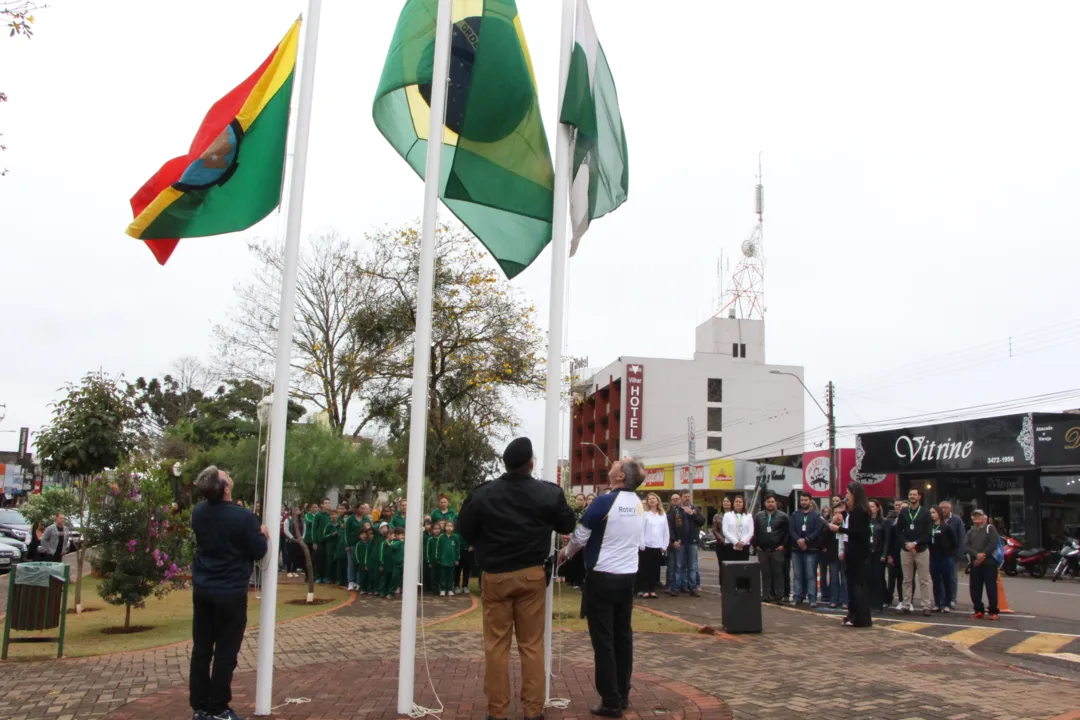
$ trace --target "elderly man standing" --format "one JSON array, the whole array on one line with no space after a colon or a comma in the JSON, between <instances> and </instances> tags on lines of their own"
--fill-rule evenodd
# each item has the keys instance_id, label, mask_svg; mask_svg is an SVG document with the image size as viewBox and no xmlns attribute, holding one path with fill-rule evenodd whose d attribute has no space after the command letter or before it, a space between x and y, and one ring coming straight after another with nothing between
<instances>
[{"instance_id":1,"label":"elderly man standing","mask_svg":"<svg viewBox=\"0 0 1080 720\"><path fill-rule=\"evenodd\" d=\"M644 550L645 510L635 491L644 480L644 469L637 459L626 458L614 464L609 472L610 493L597 498L585 512L570 542L559 554L563 562L584 548L586 553L585 612L594 653L595 682L602 703L591 710L594 716L621 718L629 703L633 660L632 615L639 550Z\"/></svg>"},{"instance_id":2,"label":"elderly man standing","mask_svg":"<svg viewBox=\"0 0 1080 720\"><path fill-rule=\"evenodd\" d=\"M65 516L61 513L56 515L55 524L48 526L43 533L38 550L39 556L44 560L56 562L61 562L70 542L70 530L65 525Z\"/></svg>"},{"instance_id":3,"label":"elderly man standing","mask_svg":"<svg viewBox=\"0 0 1080 720\"><path fill-rule=\"evenodd\" d=\"M528 438L516 438L504 451L505 474L474 489L462 505L456 529L469 545L473 546L483 574L482 590L485 655L485 689L489 720L504 720L509 716L510 700L509 654L515 632L522 669L521 699L526 720L543 720L545 701L545 681L544 638L546 590L550 569L552 532L566 534L574 530L576 520L558 484L534 479L531 475L534 465L532 444Z\"/></svg>"},{"instance_id":4,"label":"elderly man standing","mask_svg":"<svg viewBox=\"0 0 1080 720\"><path fill-rule=\"evenodd\" d=\"M257 516L232 501L233 482L229 475L210 465L196 478L196 487L205 500L194 507L190 523L196 540L196 554L193 566L193 644L190 663L190 704L194 712L192 720L242 720L230 707L232 678L247 623L248 582L253 564L267 553L269 533L265 525L261 526Z\"/></svg>"}]
</instances>

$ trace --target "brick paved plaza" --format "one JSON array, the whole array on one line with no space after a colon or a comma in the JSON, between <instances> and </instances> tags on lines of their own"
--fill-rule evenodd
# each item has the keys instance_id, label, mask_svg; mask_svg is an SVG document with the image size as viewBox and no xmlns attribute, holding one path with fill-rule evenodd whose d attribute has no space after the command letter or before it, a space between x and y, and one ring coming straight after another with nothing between
<instances>
[{"instance_id":1,"label":"brick paved plaza","mask_svg":"<svg viewBox=\"0 0 1080 720\"><path fill-rule=\"evenodd\" d=\"M841 630L836 619L770 607L765 609L765 633L759 636L692 634L638 634L635 639L635 679L628 718L788 718L811 714L835 718L980 718L1080 718L1080 689L1072 682L992 664L941 640L877 628L866 631ZM399 604L361 599L345 608L279 625L275 701L283 705L272 716L285 720L380 719L395 718ZM122 720L189 718L186 696L188 644L146 651L91 658L38 662L11 662L0 665L0 720L102 718ZM439 631L437 621L470 606L465 598L425 601L427 647L433 681L444 707L444 720L484 717L482 643L479 633ZM572 700L568 710L548 710L551 720L589 717L588 708L597 701L592 685L591 654L586 634L565 632L555 637L557 672L552 695ZM243 714L252 715L254 702L256 632L246 639L236 677L234 707ZM719 598L707 595L699 599L659 600L654 606L670 614L688 616L703 624L719 625ZM439 707L418 659L417 702L427 707ZM310 698L309 704L284 704L288 698Z\"/></svg>"}]
</instances>

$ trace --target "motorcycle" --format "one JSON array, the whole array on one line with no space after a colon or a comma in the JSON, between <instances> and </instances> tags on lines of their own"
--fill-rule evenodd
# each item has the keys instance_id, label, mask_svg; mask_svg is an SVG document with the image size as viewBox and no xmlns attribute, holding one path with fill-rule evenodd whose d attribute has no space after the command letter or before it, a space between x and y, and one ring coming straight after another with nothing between
<instances>
[{"instance_id":1,"label":"motorcycle","mask_svg":"<svg viewBox=\"0 0 1080 720\"><path fill-rule=\"evenodd\" d=\"M699 537L699 547L704 550L714 550L716 546L716 539L711 531L701 530Z\"/></svg>"},{"instance_id":2,"label":"motorcycle","mask_svg":"<svg viewBox=\"0 0 1080 720\"><path fill-rule=\"evenodd\" d=\"M1051 581L1055 582L1066 573L1072 573L1074 577L1080 577L1080 541L1074 538L1068 538L1060 551L1060 559L1056 567Z\"/></svg>"},{"instance_id":3,"label":"motorcycle","mask_svg":"<svg viewBox=\"0 0 1080 720\"><path fill-rule=\"evenodd\" d=\"M1025 570L1032 578L1041 578L1045 576L1052 554L1049 550L1042 548L1022 549L1021 543L1010 536L1004 536L1003 540L1004 548L1004 558L1002 569L1006 575L1013 577L1018 575L1021 569Z\"/></svg>"}]
</instances>

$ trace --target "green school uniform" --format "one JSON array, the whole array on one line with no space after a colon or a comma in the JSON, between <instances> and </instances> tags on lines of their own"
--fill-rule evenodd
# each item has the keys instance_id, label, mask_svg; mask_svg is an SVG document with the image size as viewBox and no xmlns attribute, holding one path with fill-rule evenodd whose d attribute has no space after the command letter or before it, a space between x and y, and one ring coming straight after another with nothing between
<instances>
[{"instance_id":1,"label":"green school uniform","mask_svg":"<svg viewBox=\"0 0 1080 720\"><path fill-rule=\"evenodd\" d=\"M388 538L380 542L378 552L379 574L379 594L385 598L394 594L394 589L391 585L393 570L393 552L392 545L393 541Z\"/></svg>"},{"instance_id":2,"label":"green school uniform","mask_svg":"<svg viewBox=\"0 0 1080 720\"><path fill-rule=\"evenodd\" d=\"M430 515L433 523L437 523L443 521L452 522L456 524L459 515L450 507L444 514L440 509L436 508Z\"/></svg>"},{"instance_id":3,"label":"green school uniform","mask_svg":"<svg viewBox=\"0 0 1080 720\"><path fill-rule=\"evenodd\" d=\"M385 543L381 537L376 537L368 542L366 559L367 577L367 592L374 595L378 592L380 576L379 563L379 557L380 547Z\"/></svg>"},{"instance_id":4,"label":"green school uniform","mask_svg":"<svg viewBox=\"0 0 1080 720\"><path fill-rule=\"evenodd\" d=\"M312 523L312 535L313 543L319 545L315 553L314 564L315 575L317 579L324 581L328 581L330 577L327 570L333 555L327 556L326 549L323 539L323 535L326 527L330 523L329 513L320 510L314 516Z\"/></svg>"},{"instance_id":5,"label":"green school uniform","mask_svg":"<svg viewBox=\"0 0 1080 720\"><path fill-rule=\"evenodd\" d=\"M448 592L453 590L453 571L459 560L459 543L455 536L447 534L439 537L436 549L439 571L439 591Z\"/></svg>"},{"instance_id":6,"label":"green school uniform","mask_svg":"<svg viewBox=\"0 0 1080 720\"><path fill-rule=\"evenodd\" d=\"M325 566L324 579L328 582L337 583L339 574L339 566L345 555L339 552L341 545L341 527L339 522L329 522L324 526L321 537L320 547L325 549Z\"/></svg>"},{"instance_id":7,"label":"green school uniform","mask_svg":"<svg viewBox=\"0 0 1080 720\"><path fill-rule=\"evenodd\" d=\"M315 514L309 512L304 515L304 532L303 539L306 544L310 545L314 543L313 532Z\"/></svg>"},{"instance_id":8,"label":"green school uniform","mask_svg":"<svg viewBox=\"0 0 1080 720\"><path fill-rule=\"evenodd\" d=\"M424 590L430 593L435 593L438 589L438 580L437 557L435 554L437 537L428 533L424 538L423 552Z\"/></svg>"},{"instance_id":9,"label":"green school uniform","mask_svg":"<svg viewBox=\"0 0 1080 720\"><path fill-rule=\"evenodd\" d=\"M404 541L394 540L391 544L391 558L392 570L390 584L391 582L391 593L395 593L401 589L404 565Z\"/></svg>"},{"instance_id":10,"label":"green school uniform","mask_svg":"<svg viewBox=\"0 0 1080 720\"><path fill-rule=\"evenodd\" d=\"M361 592L368 592L368 553L371 542L364 540L358 540L354 546L353 545L356 569L356 584Z\"/></svg>"},{"instance_id":11,"label":"green school uniform","mask_svg":"<svg viewBox=\"0 0 1080 720\"><path fill-rule=\"evenodd\" d=\"M354 548L359 540L359 533L363 525L364 519L358 519L353 515L349 515L345 520L343 529L347 548Z\"/></svg>"},{"instance_id":12,"label":"green school uniform","mask_svg":"<svg viewBox=\"0 0 1080 720\"><path fill-rule=\"evenodd\" d=\"M406 526L406 517L401 514L395 514L393 518L389 522L390 527L392 531L396 531L397 528L402 528L403 530Z\"/></svg>"}]
</instances>

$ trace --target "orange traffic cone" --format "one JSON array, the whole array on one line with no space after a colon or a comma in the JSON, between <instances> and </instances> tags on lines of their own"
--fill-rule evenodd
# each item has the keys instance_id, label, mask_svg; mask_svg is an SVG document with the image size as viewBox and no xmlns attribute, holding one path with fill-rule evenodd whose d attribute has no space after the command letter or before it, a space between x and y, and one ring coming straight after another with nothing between
<instances>
[{"instance_id":1,"label":"orange traffic cone","mask_svg":"<svg viewBox=\"0 0 1080 720\"><path fill-rule=\"evenodd\" d=\"M997 575L998 611L1003 614L1014 613L1014 611L1009 608L1000 570Z\"/></svg>"}]
</instances>

